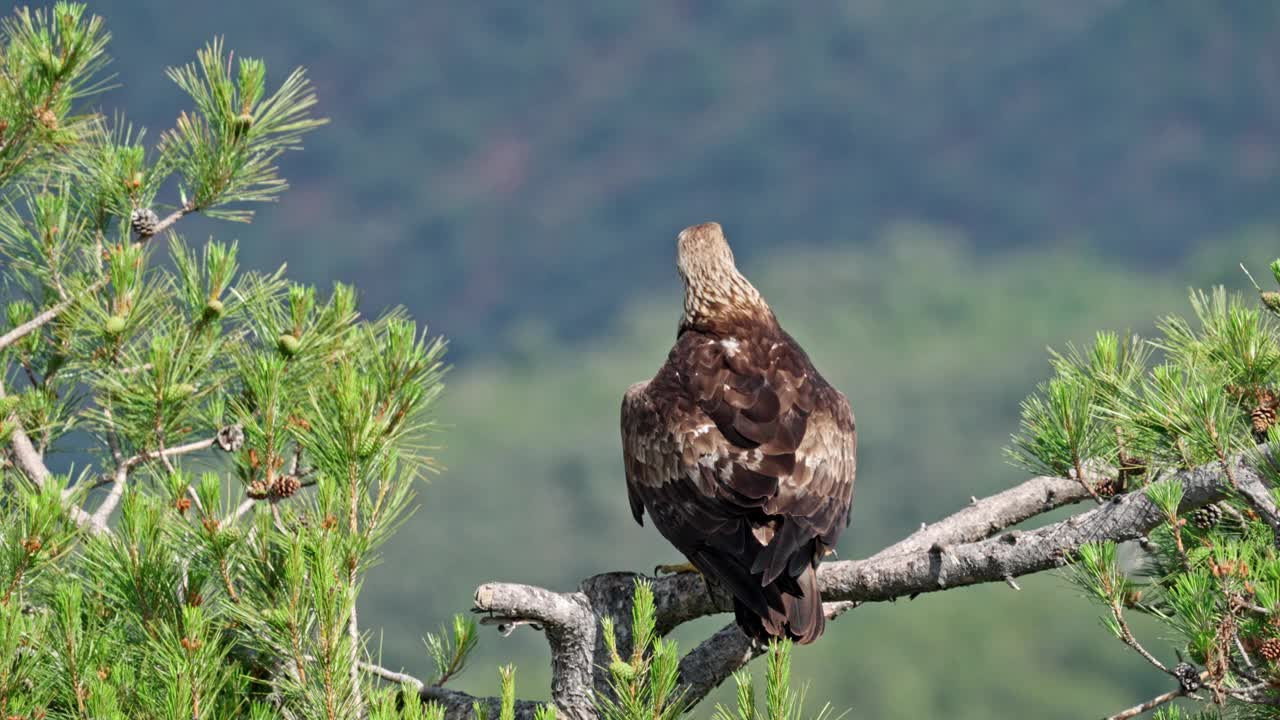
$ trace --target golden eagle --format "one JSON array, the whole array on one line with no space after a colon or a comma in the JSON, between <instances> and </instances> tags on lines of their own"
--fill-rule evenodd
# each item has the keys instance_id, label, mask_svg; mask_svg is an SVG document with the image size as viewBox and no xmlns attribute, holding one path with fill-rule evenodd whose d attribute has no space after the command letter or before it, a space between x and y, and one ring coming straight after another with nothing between
<instances>
[{"instance_id":1,"label":"golden eagle","mask_svg":"<svg viewBox=\"0 0 1280 720\"><path fill-rule=\"evenodd\" d=\"M762 296L736 268L732 252L718 223L707 223L687 228L677 236L678 270L684 284L684 308L675 345L653 379L630 387L623 398L621 421L626 478L631 509L638 523L647 509L656 527L707 580L722 584L733 595L736 621L747 636L763 641L785 637L806 644L821 636L825 623L815 568L848 524L856 467L855 419L846 397L823 379L801 347L782 328Z\"/></svg>"}]
</instances>

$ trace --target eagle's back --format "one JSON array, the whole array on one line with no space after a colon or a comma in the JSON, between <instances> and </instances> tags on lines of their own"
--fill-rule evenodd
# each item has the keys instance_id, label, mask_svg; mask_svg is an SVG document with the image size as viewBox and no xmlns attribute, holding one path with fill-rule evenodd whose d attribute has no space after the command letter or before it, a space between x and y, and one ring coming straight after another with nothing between
<instances>
[{"instance_id":1,"label":"eagle's back","mask_svg":"<svg viewBox=\"0 0 1280 720\"><path fill-rule=\"evenodd\" d=\"M845 397L822 377L801 347L772 318L746 317L714 326L683 329L662 368L651 381L631 387L624 398L622 417L624 456L631 509L639 522L647 509L657 529L705 575L719 580L734 594L743 630L761 637L786 635L807 643L822 632L823 621L813 569L847 526L856 469L856 434L853 414Z\"/></svg>"}]
</instances>

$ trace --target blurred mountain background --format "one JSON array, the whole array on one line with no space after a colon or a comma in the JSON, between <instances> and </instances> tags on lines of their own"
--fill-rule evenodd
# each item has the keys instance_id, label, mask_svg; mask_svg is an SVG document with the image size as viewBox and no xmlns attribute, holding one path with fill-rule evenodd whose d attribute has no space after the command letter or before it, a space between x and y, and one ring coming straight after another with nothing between
<instances>
[{"instance_id":1,"label":"blurred mountain background","mask_svg":"<svg viewBox=\"0 0 1280 720\"><path fill-rule=\"evenodd\" d=\"M420 636L468 607L475 584L500 578L569 590L586 573L645 569L677 558L654 530L633 525L625 504L616 419L622 391L658 368L673 338L680 303L673 237L684 225L722 221L743 267L828 377L848 394L860 421L860 467L853 522L841 556L860 557L979 496L1008 486L1024 476L1001 457L1021 400L1047 372L1045 346L1087 341L1098 328L1150 332L1159 315L1183 310L1188 286L1243 285L1239 261L1259 269L1279 252L1280 4L1262 0L1215 4L1189 0L1079 0L1069 3L925 0L783 3L714 0L585 3L233 0L211 3L105 0L91 5L112 31L118 87L96 101L157 132L171 125L186 100L162 72L218 34L239 54L265 58L276 80L295 65L307 66L331 122L284 164L294 189L247 227L184 222L187 237L240 237L245 266L269 270L288 260L292 279L326 286L339 279L361 287L365 313L400 305L452 341L450 388L440 408L443 473L421 491L422 506L365 584L361 613L390 666L430 674ZM1020 593L1003 586L954 591L854 611L833 625L821 643L797 652L798 675L811 680L810 700L852 710L849 718L1071 718L1106 714L1168 689L1164 679L1105 633L1092 606L1059 576L1027 578ZM460 688L494 693L497 663L516 660L523 694L545 696L547 656L543 639L525 628L508 639L489 632ZM686 647L728 618L715 618L679 633Z\"/></svg>"}]
</instances>

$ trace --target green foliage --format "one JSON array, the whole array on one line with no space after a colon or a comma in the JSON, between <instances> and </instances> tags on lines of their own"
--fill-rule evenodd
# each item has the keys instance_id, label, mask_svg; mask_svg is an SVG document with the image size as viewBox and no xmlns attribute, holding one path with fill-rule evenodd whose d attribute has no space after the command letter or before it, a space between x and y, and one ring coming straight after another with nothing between
<instances>
[{"instance_id":1,"label":"green foliage","mask_svg":"<svg viewBox=\"0 0 1280 720\"><path fill-rule=\"evenodd\" d=\"M478 628L475 621L461 614L457 614L453 618L451 631L443 627L439 633L428 633L424 639L428 652L436 668L435 678L431 684L437 686L442 686L450 679L460 674L465 668L467 659L475 648L478 638L477 632Z\"/></svg>"},{"instance_id":2,"label":"green foliage","mask_svg":"<svg viewBox=\"0 0 1280 720\"><path fill-rule=\"evenodd\" d=\"M515 676L516 672L514 666L509 664L499 668L500 692L498 699L498 717L494 720L514 720L516 711ZM536 706L534 710L535 720L555 720L556 714L554 705L547 703ZM491 720L490 705L476 699L472 704L473 716L476 720Z\"/></svg>"},{"instance_id":3,"label":"green foliage","mask_svg":"<svg viewBox=\"0 0 1280 720\"><path fill-rule=\"evenodd\" d=\"M1219 720L1222 716L1217 712L1208 710L1195 712L1193 711L1185 711L1175 706L1158 709L1152 717L1152 720Z\"/></svg>"},{"instance_id":4,"label":"green foliage","mask_svg":"<svg viewBox=\"0 0 1280 720\"><path fill-rule=\"evenodd\" d=\"M123 120L73 114L77 102L101 87L94 74L105 64L103 23L79 5L60 3L50 11L20 10L0 28L5 55L0 80L0 251L7 301L3 331L16 333L0 345L0 413L6 442L31 441L40 457L31 462L6 452L0 472L8 493L0 508L0 716L88 718L442 718L442 709L374 683L355 609L364 574L378 560L380 548L411 511L416 480L435 466L427 441L441 384L443 347L397 309L373 320L358 315L355 290L339 284L326 298L277 274L240 273L236 243L190 247L170 227L190 212L247 221L246 203L275 199L285 185L276 161L323 121L310 115L317 100L299 69L271 91L262 61L232 58L217 41L169 75L197 106L152 148ZM444 681L460 672L475 642L475 625L459 618L449 640L427 640ZM74 473L74 485L42 468L64 449L83 449L92 464ZM180 195L175 212L161 221L150 206L173 179ZM153 236L169 228L168 264Z\"/></svg>"},{"instance_id":5,"label":"green foliage","mask_svg":"<svg viewBox=\"0 0 1280 720\"><path fill-rule=\"evenodd\" d=\"M631 651L627 656L620 655L614 620L606 617L602 622L603 638L612 659L608 667L609 694L595 699L601 716L607 720L667 720L681 716L685 706L678 688L679 652L675 642L658 636L656 632L656 614L652 587L647 581L638 580L635 587L630 628Z\"/></svg>"},{"instance_id":6,"label":"green foliage","mask_svg":"<svg viewBox=\"0 0 1280 720\"><path fill-rule=\"evenodd\" d=\"M1083 476L1085 459L1104 455L1109 438L1102 424L1090 412L1095 400L1092 384L1080 378L1072 376L1059 376L1040 386L1040 394L1027 399L1022 405L1024 434L1015 438L1015 458L1035 472L1063 475L1073 472Z\"/></svg>"},{"instance_id":7,"label":"green foliage","mask_svg":"<svg viewBox=\"0 0 1280 720\"><path fill-rule=\"evenodd\" d=\"M1077 561L1074 566L1073 578L1076 582L1103 602L1109 605L1121 604L1125 602L1131 588L1130 582L1119 566L1116 555L1116 546L1112 543L1087 543L1079 548Z\"/></svg>"},{"instance_id":8,"label":"green foliage","mask_svg":"<svg viewBox=\"0 0 1280 720\"><path fill-rule=\"evenodd\" d=\"M791 681L791 642L783 640L769 643L765 680L765 706L762 710L757 707L754 687L750 672L745 667L733 674L736 692L736 704L732 709L717 703L713 720L802 720L806 717L804 713L804 690L797 691L793 689ZM812 716L813 720L828 720L833 717L833 709L828 703Z\"/></svg>"},{"instance_id":9,"label":"green foliage","mask_svg":"<svg viewBox=\"0 0 1280 720\"><path fill-rule=\"evenodd\" d=\"M1021 432L1012 437L1013 444L1007 454L1018 464L1036 473L1086 476L1086 463L1101 461L1128 468L1130 456L1125 454L1134 440L1105 413L1122 412L1126 399L1140 381L1151 350L1141 338L1131 335L1121 338L1113 332L1099 332L1092 345L1084 351L1068 343L1066 353L1052 353L1053 379L1038 386L1038 392L1022 402Z\"/></svg>"},{"instance_id":10,"label":"green foliage","mask_svg":"<svg viewBox=\"0 0 1280 720\"><path fill-rule=\"evenodd\" d=\"M0 128L0 188L7 188L17 179L31 171L56 167L66 168L66 149L74 146L96 131L99 122L91 115L73 115L73 104L101 91L105 85L100 75L107 61L104 51L109 38L100 18L88 14L84 4L59 2L50 9L21 8L0 23L0 66Z\"/></svg>"},{"instance_id":11,"label":"green foliage","mask_svg":"<svg viewBox=\"0 0 1280 720\"><path fill-rule=\"evenodd\" d=\"M1280 678L1280 559L1274 533L1244 498L1231 498L1200 509L1188 506L1183 484L1171 472L1206 464L1218 466L1230 485L1238 483L1234 469L1241 455L1271 481L1278 480L1271 449L1280 438L1275 414L1280 377L1280 335L1267 307L1258 307L1219 288L1210 293L1191 293L1195 321L1169 315L1160 323L1161 337L1148 346L1163 353L1164 361L1144 372L1139 367L1100 375L1088 371L1079 352L1064 368L1062 356L1055 356L1056 382L1065 376L1074 384L1069 423L1063 414L1024 412L1024 434L1014 442L1021 457L1051 468L1061 468L1064 456L1096 464L1115 475L1113 488L1123 492L1125 467L1141 468L1142 491L1164 520L1147 537L1140 562L1126 567L1115 543L1086 544L1077 551L1071 578L1108 609L1103 625L1151 664L1172 675L1178 675L1143 645L1129 625L1128 614L1147 615L1164 625L1180 660L1188 662L1184 672L1205 675L1204 700L1250 717L1275 717L1269 688ZM1113 427L1116 438L1126 439L1128 456L1121 465L1118 454L1100 443L1074 455L1085 444L1061 441L1075 427ZM1094 357L1116 358L1111 341L1105 352L1094 352ZM1059 404L1050 390L1048 403L1026 405L1032 409ZM1086 365L1118 367L1115 360ZM1171 708L1163 717L1186 717Z\"/></svg>"},{"instance_id":12,"label":"green foliage","mask_svg":"<svg viewBox=\"0 0 1280 720\"><path fill-rule=\"evenodd\" d=\"M169 77L193 98L198 112L179 116L176 127L161 136L159 167L180 174L183 207L200 210L213 216L236 221L247 221L252 215L243 210L222 209L228 203L272 200L288 186L278 173L275 163L283 152L299 148L302 135L325 122L309 116L309 110L318 102L301 68L292 72L269 98L264 99L266 65L260 60L240 57L233 73L232 58L224 53L220 39L200 50L197 63L168 70Z\"/></svg>"},{"instance_id":13,"label":"green foliage","mask_svg":"<svg viewBox=\"0 0 1280 720\"><path fill-rule=\"evenodd\" d=\"M605 720L655 720L681 717L688 709L678 685L679 655L676 643L656 635L656 613L651 583L639 579L635 584L629 630L630 653L620 652L617 626L611 617L602 620L603 639L611 658L608 668L609 693L596 698L597 708ZM769 645L765 679L765 705L762 711L756 707L754 687L749 670L745 668L733 673L738 696L734 711L718 704L713 715L714 720L800 720L804 718L804 691L794 690L791 679L791 642L775 641ZM830 705L825 705L812 720L829 720L833 714ZM511 670L507 668L502 672L504 709ZM554 720L552 706L545 706L548 720Z\"/></svg>"}]
</instances>

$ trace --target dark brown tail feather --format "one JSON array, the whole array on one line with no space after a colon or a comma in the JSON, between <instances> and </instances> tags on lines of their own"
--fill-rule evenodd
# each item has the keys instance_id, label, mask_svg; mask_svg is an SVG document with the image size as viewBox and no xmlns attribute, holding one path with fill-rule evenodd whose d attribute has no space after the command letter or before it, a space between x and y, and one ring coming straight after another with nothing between
<instances>
[{"instance_id":1,"label":"dark brown tail feather","mask_svg":"<svg viewBox=\"0 0 1280 720\"><path fill-rule=\"evenodd\" d=\"M799 644L809 644L818 639L825 629L825 620L815 569L811 566L793 580L801 590L799 596L781 590L777 587L782 581L761 588L764 594L781 600L782 611L775 609L777 602L770 602L768 612L763 615L755 611L735 597L734 604L736 622L747 636L765 643L774 638L788 638Z\"/></svg>"}]
</instances>

